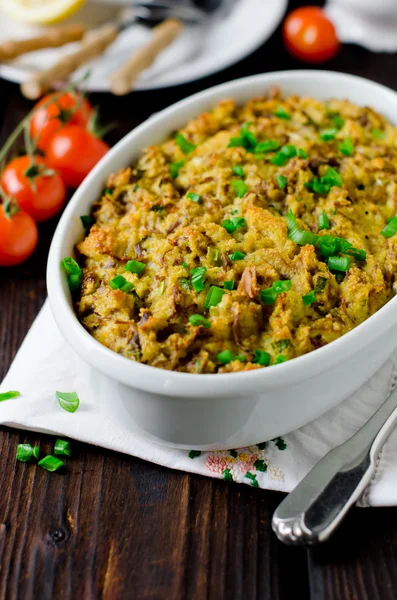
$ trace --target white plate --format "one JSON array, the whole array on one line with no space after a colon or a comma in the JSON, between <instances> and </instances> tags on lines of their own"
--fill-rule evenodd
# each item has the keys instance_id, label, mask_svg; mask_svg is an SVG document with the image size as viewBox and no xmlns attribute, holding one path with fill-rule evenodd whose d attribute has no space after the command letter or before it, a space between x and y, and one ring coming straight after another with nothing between
<instances>
[{"instance_id":1,"label":"white plate","mask_svg":"<svg viewBox=\"0 0 397 600\"><path fill-rule=\"evenodd\" d=\"M218 71L244 58L265 42L272 34L280 22L285 12L287 0L239 0L232 12L221 20L215 16L205 27L186 27L182 34L155 62L138 80L135 89L144 90L173 86L195 80ZM127 58L130 53L148 39L151 31L141 26L135 26L122 33L104 55L90 62L83 68L76 72L75 77L80 77L90 68L91 75L84 88L90 91L108 91L108 82L110 73ZM42 50L22 56L6 65L0 66L0 76L15 82L23 82L36 70L48 67L62 55L73 50L74 43L63 48ZM118 5L90 2L69 21L82 22L91 27L116 17ZM11 38L23 38L36 34L40 29L17 23L1 14L0 43Z\"/></svg>"}]
</instances>

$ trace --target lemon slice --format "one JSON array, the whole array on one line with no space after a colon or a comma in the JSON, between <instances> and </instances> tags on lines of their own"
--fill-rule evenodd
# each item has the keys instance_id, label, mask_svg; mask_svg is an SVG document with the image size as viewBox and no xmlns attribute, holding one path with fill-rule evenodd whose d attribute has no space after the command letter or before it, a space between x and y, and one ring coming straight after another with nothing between
<instances>
[{"instance_id":1,"label":"lemon slice","mask_svg":"<svg viewBox=\"0 0 397 600\"><path fill-rule=\"evenodd\" d=\"M86 0L0 0L0 9L16 20L27 23L44 25L56 23L68 17L80 8L84 4Z\"/></svg>"}]
</instances>

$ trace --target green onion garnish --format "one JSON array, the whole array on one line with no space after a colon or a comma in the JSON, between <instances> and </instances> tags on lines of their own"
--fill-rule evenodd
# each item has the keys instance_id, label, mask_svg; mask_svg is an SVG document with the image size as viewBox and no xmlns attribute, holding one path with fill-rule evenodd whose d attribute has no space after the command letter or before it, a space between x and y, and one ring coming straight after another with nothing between
<instances>
[{"instance_id":1,"label":"green onion garnish","mask_svg":"<svg viewBox=\"0 0 397 600\"><path fill-rule=\"evenodd\" d=\"M270 354L264 351L257 349L259 350L255 350L255 353L254 358L252 362L258 364L262 366L269 366L271 358Z\"/></svg>"},{"instance_id":2,"label":"green onion garnish","mask_svg":"<svg viewBox=\"0 0 397 600\"><path fill-rule=\"evenodd\" d=\"M318 220L318 222L319 230L322 230L326 229L326 230L330 229L330 224L329 219L325 212L323 212L319 215Z\"/></svg>"},{"instance_id":3,"label":"green onion garnish","mask_svg":"<svg viewBox=\"0 0 397 600\"><path fill-rule=\"evenodd\" d=\"M109 281L109 286L114 290L119 290L124 292L127 293L133 289L134 285L130 282L128 282L122 275L118 275Z\"/></svg>"},{"instance_id":4,"label":"green onion garnish","mask_svg":"<svg viewBox=\"0 0 397 600\"><path fill-rule=\"evenodd\" d=\"M40 459L39 458L40 451L40 447L38 446L34 446L33 449L33 455L36 460Z\"/></svg>"},{"instance_id":5,"label":"green onion garnish","mask_svg":"<svg viewBox=\"0 0 397 600\"><path fill-rule=\"evenodd\" d=\"M69 441L65 441L60 439L57 439L55 443L54 450L54 454L60 456L66 456L70 457L72 453L71 449L71 445Z\"/></svg>"},{"instance_id":6,"label":"green onion garnish","mask_svg":"<svg viewBox=\"0 0 397 600\"><path fill-rule=\"evenodd\" d=\"M373 129L372 132L373 137L379 140L384 139L386 135L386 133L385 132L378 129Z\"/></svg>"},{"instance_id":7,"label":"green onion garnish","mask_svg":"<svg viewBox=\"0 0 397 600\"><path fill-rule=\"evenodd\" d=\"M255 148L255 153L258 154L264 153L272 151L278 150L280 146L279 142L275 140L267 140L265 141L259 142Z\"/></svg>"},{"instance_id":8,"label":"green onion garnish","mask_svg":"<svg viewBox=\"0 0 397 600\"><path fill-rule=\"evenodd\" d=\"M207 250L207 254L208 260L209 260L216 265L218 265L220 260L220 250L216 248L212 247L209 247Z\"/></svg>"},{"instance_id":9,"label":"green onion garnish","mask_svg":"<svg viewBox=\"0 0 397 600\"><path fill-rule=\"evenodd\" d=\"M33 453L33 449L31 445L29 444L19 444L17 448L17 450L16 459L21 462L27 462L32 459Z\"/></svg>"},{"instance_id":10,"label":"green onion garnish","mask_svg":"<svg viewBox=\"0 0 397 600\"><path fill-rule=\"evenodd\" d=\"M242 260L245 258L246 254L242 252L238 251L235 251L230 255L229 256L232 261Z\"/></svg>"},{"instance_id":11,"label":"green onion garnish","mask_svg":"<svg viewBox=\"0 0 397 600\"><path fill-rule=\"evenodd\" d=\"M331 256L328 260L328 266L330 270L333 270L342 272L346 272L349 268L351 259L348 257L335 256Z\"/></svg>"},{"instance_id":12,"label":"green onion garnish","mask_svg":"<svg viewBox=\"0 0 397 600\"><path fill-rule=\"evenodd\" d=\"M358 249L353 247L346 249L345 253L353 257L357 260L363 261L366 260L366 251L362 249Z\"/></svg>"},{"instance_id":13,"label":"green onion garnish","mask_svg":"<svg viewBox=\"0 0 397 600\"><path fill-rule=\"evenodd\" d=\"M184 261L182 264L183 267L187 269L188 268L188 264Z\"/></svg>"},{"instance_id":14,"label":"green onion garnish","mask_svg":"<svg viewBox=\"0 0 397 600\"><path fill-rule=\"evenodd\" d=\"M175 140L176 143L182 151L183 153L188 154L195 150L196 146L188 141L181 133L177 133Z\"/></svg>"},{"instance_id":15,"label":"green onion garnish","mask_svg":"<svg viewBox=\"0 0 397 600\"><path fill-rule=\"evenodd\" d=\"M235 193L237 197L243 197L245 194L247 192L248 188L245 182L241 180L232 180L231 184Z\"/></svg>"},{"instance_id":16,"label":"green onion garnish","mask_svg":"<svg viewBox=\"0 0 397 600\"><path fill-rule=\"evenodd\" d=\"M221 352L217 355L217 360L223 364L227 364L232 361L234 360L238 360L241 362L245 362L246 358L244 355L235 355L229 350L225 350Z\"/></svg>"},{"instance_id":17,"label":"green onion garnish","mask_svg":"<svg viewBox=\"0 0 397 600\"><path fill-rule=\"evenodd\" d=\"M341 153L346 156L350 156L353 155L354 151L354 146L352 141L351 138L345 138L343 141L338 144L338 148Z\"/></svg>"},{"instance_id":18,"label":"green onion garnish","mask_svg":"<svg viewBox=\"0 0 397 600\"><path fill-rule=\"evenodd\" d=\"M281 106L279 106L273 113L273 115L281 119L288 120L292 119L291 118L291 115Z\"/></svg>"},{"instance_id":19,"label":"green onion garnish","mask_svg":"<svg viewBox=\"0 0 397 600\"><path fill-rule=\"evenodd\" d=\"M60 468L64 466L64 462L57 458L51 455L48 455L42 459L38 462L38 466L39 466L46 470L50 472L54 472L58 470Z\"/></svg>"},{"instance_id":20,"label":"green onion garnish","mask_svg":"<svg viewBox=\"0 0 397 600\"><path fill-rule=\"evenodd\" d=\"M343 183L342 179L339 173L333 168L329 167L325 175L320 178L315 178L305 183L305 187L311 191L316 193L323 194L327 194L333 186L341 187Z\"/></svg>"},{"instance_id":21,"label":"green onion garnish","mask_svg":"<svg viewBox=\"0 0 397 600\"><path fill-rule=\"evenodd\" d=\"M300 148L298 148L297 153L298 151L298 156L304 159L306 159L308 158L308 154L307 153L304 149Z\"/></svg>"},{"instance_id":22,"label":"green onion garnish","mask_svg":"<svg viewBox=\"0 0 397 600\"><path fill-rule=\"evenodd\" d=\"M231 219L227 219L222 222L222 226L226 229L227 232L231 234L235 232L237 230L241 228L245 228L247 225L245 219L240 217L231 217Z\"/></svg>"},{"instance_id":23,"label":"green onion garnish","mask_svg":"<svg viewBox=\"0 0 397 600\"><path fill-rule=\"evenodd\" d=\"M201 292L204 288L204 280L206 272L206 267L198 267L191 269L191 271L190 272L192 276L191 278L191 282L196 292Z\"/></svg>"},{"instance_id":24,"label":"green onion garnish","mask_svg":"<svg viewBox=\"0 0 397 600\"><path fill-rule=\"evenodd\" d=\"M189 192L186 197L197 203L199 203L201 199L200 195L195 193Z\"/></svg>"},{"instance_id":25,"label":"green onion garnish","mask_svg":"<svg viewBox=\"0 0 397 600\"><path fill-rule=\"evenodd\" d=\"M274 364L279 364L288 361L288 358L283 355L277 355L275 359Z\"/></svg>"},{"instance_id":26,"label":"green onion garnish","mask_svg":"<svg viewBox=\"0 0 397 600\"><path fill-rule=\"evenodd\" d=\"M313 290L307 294L302 296L302 300L304 305L307 306L313 304L315 301L316 303L316 298L315 291Z\"/></svg>"},{"instance_id":27,"label":"green onion garnish","mask_svg":"<svg viewBox=\"0 0 397 600\"><path fill-rule=\"evenodd\" d=\"M179 280L180 288L186 292L190 292L191 288L191 284L190 280L186 277L183 277L179 278Z\"/></svg>"},{"instance_id":28,"label":"green onion garnish","mask_svg":"<svg viewBox=\"0 0 397 600\"><path fill-rule=\"evenodd\" d=\"M381 233L384 237L389 238L393 236L397 233L397 217L391 217L390 219L389 217L387 224L383 229Z\"/></svg>"},{"instance_id":29,"label":"green onion garnish","mask_svg":"<svg viewBox=\"0 0 397 600\"><path fill-rule=\"evenodd\" d=\"M183 160L173 163L170 164L170 173L172 178L174 179L178 177L180 169L184 166L184 161Z\"/></svg>"},{"instance_id":30,"label":"green onion garnish","mask_svg":"<svg viewBox=\"0 0 397 600\"><path fill-rule=\"evenodd\" d=\"M275 178L279 187L281 190L285 188L288 182L288 180L285 176L281 175L276 175Z\"/></svg>"},{"instance_id":31,"label":"green onion garnish","mask_svg":"<svg viewBox=\"0 0 397 600\"><path fill-rule=\"evenodd\" d=\"M74 413L78 409L80 404L80 400L78 396L74 391L69 393L56 391L56 397L59 404L63 409L69 412Z\"/></svg>"},{"instance_id":32,"label":"green onion garnish","mask_svg":"<svg viewBox=\"0 0 397 600\"><path fill-rule=\"evenodd\" d=\"M70 290L73 291L77 289L81 286L82 274L82 270L76 261L71 257L66 257L62 260L61 264L68 275L68 281Z\"/></svg>"},{"instance_id":33,"label":"green onion garnish","mask_svg":"<svg viewBox=\"0 0 397 600\"><path fill-rule=\"evenodd\" d=\"M332 121L335 127L339 130L343 128L345 123L345 121L339 114L335 114L332 118Z\"/></svg>"},{"instance_id":34,"label":"green onion garnish","mask_svg":"<svg viewBox=\"0 0 397 600\"><path fill-rule=\"evenodd\" d=\"M86 216L80 216L81 221L85 229L89 229L93 224L95 222L93 217L89 215L84 215Z\"/></svg>"},{"instance_id":35,"label":"green onion garnish","mask_svg":"<svg viewBox=\"0 0 397 600\"><path fill-rule=\"evenodd\" d=\"M112 195L112 189L108 187L104 189L103 195Z\"/></svg>"},{"instance_id":36,"label":"green onion garnish","mask_svg":"<svg viewBox=\"0 0 397 600\"><path fill-rule=\"evenodd\" d=\"M273 282L272 287L267 289L261 290L260 295L262 302L266 305L271 305L275 303L277 298L278 294L289 291L291 288L291 280L282 280Z\"/></svg>"},{"instance_id":37,"label":"green onion garnish","mask_svg":"<svg viewBox=\"0 0 397 600\"><path fill-rule=\"evenodd\" d=\"M282 351L287 348L289 347L293 347L293 345L290 339L283 339L273 343L273 345L278 351Z\"/></svg>"},{"instance_id":38,"label":"green onion garnish","mask_svg":"<svg viewBox=\"0 0 397 600\"><path fill-rule=\"evenodd\" d=\"M327 284L328 279L324 277L319 276L315 284L314 291L315 293L319 293L323 292Z\"/></svg>"},{"instance_id":39,"label":"green onion garnish","mask_svg":"<svg viewBox=\"0 0 397 600\"><path fill-rule=\"evenodd\" d=\"M319 136L322 141L329 141L334 140L338 132L338 129L334 128L335 129L330 129L322 131Z\"/></svg>"},{"instance_id":40,"label":"green onion garnish","mask_svg":"<svg viewBox=\"0 0 397 600\"><path fill-rule=\"evenodd\" d=\"M245 122L241 127L240 136L231 138L229 142L228 147L242 147L249 151L253 151L257 144L257 139L254 133L249 131L248 128L250 124Z\"/></svg>"},{"instance_id":41,"label":"green onion garnish","mask_svg":"<svg viewBox=\"0 0 397 600\"><path fill-rule=\"evenodd\" d=\"M224 281L224 287L225 289L230 291L234 289L234 284L235 284L234 280Z\"/></svg>"},{"instance_id":42,"label":"green onion garnish","mask_svg":"<svg viewBox=\"0 0 397 600\"><path fill-rule=\"evenodd\" d=\"M232 167L232 169L233 173L237 176L244 177L244 169L240 165L236 165Z\"/></svg>"},{"instance_id":43,"label":"green onion garnish","mask_svg":"<svg viewBox=\"0 0 397 600\"><path fill-rule=\"evenodd\" d=\"M131 260L126 263L124 270L132 273L139 274L144 270L146 266L145 263L135 260Z\"/></svg>"},{"instance_id":44,"label":"green onion garnish","mask_svg":"<svg viewBox=\"0 0 397 600\"><path fill-rule=\"evenodd\" d=\"M201 315L197 314L196 314L189 316L189 321L191 325L196 326L202 326L206 328L210 328L212 326L211 325L210 321Z\"/></svg>"},{"instance_id":45,"label":"green onion garnish","mask_svg":"<svg viewBox=\"0 0 397 600\"><path fill-rule=\"evenodd\" d=\"M151 211L155 212L159 212L160 213L164 210L164 206L160 205L154 205L151 207Z\"/></svg>"},{"instance_id":46,"label":"green onion garnish","mask_svg":"<svg viewBox=\"0 0 397 600\"><path fill-rule=\"evenodd\" d=\"M209 308L217 305L221 301L224 294L225 294L225 290L216 286L211 286L206 296L204 303L204 307L208 309Z\"/></svg>"},{"instance_id":47,"label":"green onion garnish","mask_svg":"<svg viewBox=\"0 0 397 600\"><path fill-rule=\"evenodd\" d=\"M297 156L298 152L294 145L289 144L282 147L275 155L270 162L278 166L283 166L293 157Z\"/></svg>"},{"instance_id":48,"label":"green onion garnish","mask_svg":"<svg viewBox=\"0 0 397 600\"><path fill-rule=\"evenodd\" d=\"M21 395L19 391L7 391L9 392L0 393L0 402L4 401L18 397L22 396Z\"/></svg>"}]
</instances>

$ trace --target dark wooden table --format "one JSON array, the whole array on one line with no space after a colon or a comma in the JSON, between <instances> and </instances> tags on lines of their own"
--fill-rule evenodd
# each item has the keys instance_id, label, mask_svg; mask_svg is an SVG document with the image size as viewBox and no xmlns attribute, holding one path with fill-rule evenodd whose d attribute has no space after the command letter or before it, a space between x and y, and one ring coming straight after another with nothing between
<instances>
[{"instance_id":1,"label":"dark wooden table","mask_svg":"<svg viewBox=\"0 0 397 600\"><path fill-rule=\"evenodd\" d=\"M271 530L271 516L283 495L169 470L146 462L91 446L74 444L75 456L65 475L55 475L15 462L16 444L27 440L50 452L53 438L0 427L0 599L46 600L55 599L145 599L158 600L244 599L388 600L397 599L397 509L354 509L332 541L322 547L308 551L285 547L277 541ZM259 72L303 67L285 53L278 30L269 42L247 59L221 73L186 86L117 98L106 95L94 96L92 101L99 105L105 122L117 119L119 126L108 138L112 144L150 114L190 94L220 82ZM4 375L46 296L45 279L46 256L56 224L55 220L40 227L40 245L33 258L19 268L0 270L0 378ZM397 89L396 55L373 54L356 47L346 47L326 68L362 75ZM2 140L30 108L15 85L0 81L1 125L0 135Z\"/></svg>"}]
</instances>

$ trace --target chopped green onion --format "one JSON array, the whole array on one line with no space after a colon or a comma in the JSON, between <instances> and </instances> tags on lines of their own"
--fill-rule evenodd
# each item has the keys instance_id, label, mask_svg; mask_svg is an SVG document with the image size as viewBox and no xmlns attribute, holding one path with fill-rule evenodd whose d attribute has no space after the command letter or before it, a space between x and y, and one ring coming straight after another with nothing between
<instances>
[{"instance_id":1,"label":"chopped green onion","mask_svg":"<svg viewBox=\"0 0 397 600\"><path fill-rule=\"evenodd\" d=\"M282 280L273 282L272 287L267 289L261 290L260 295L262 302L266 305L271 305L275 303L277 298L277 295L290 290L291 288L291 280Z\"/></svg>"},{"instance_id":2,"label":"chopped green onion","mask_svg":"<svg viewBox=\"0 0 397 600\"><path fill-rule=\"evenodd\" d=\"M282 147L275 155L270 162L278 166L284 166L291 158L296 157L298 153L296 147L290 144Z\"/></svg>"},{"instance_id":3,"label":"chopped green onion","mask_svg":"<svg viewBox=\"0 0 397 600\"><path fill-rule=\"evenodd\" d=\"M351 138L345 138L343 141L338 144L338 148L341 153L346 156L350 156L353 155L354 151L354 146L352 141Z\"/></svg>"},{"instance_id":4,"label":"chopped green onion","mask_svg":"<svg viewBox=\"0 0 397 600\"><path fill-rule=\"evenodd\" d=\"M176 143L182 151L183 153L188 154L195 150L196 146L188 141L181 133L177 133L175 140Z\"/></svg>"},{"instance_id":5,"label":"chopped green onion","mask_svg":"<svg viewBox=\"0 0 397 600\"><path fill-rule=\"evenodd\" d=\"M201 199L200 195L195 193L189 192L186 197L190 199L194 202L199 203Z\"/></svg>"},{"instance_id":6,"label":"chopped green onion","mask_svg":"<svg viewBox=\"0 0 397 600\"><path fill-rule=\"evenodd\" d=\"M145 263L135 260L131 260L126 263L124 270L132 273L139 274L144 270L146 266Z\"/></svg>"},{"instance_id":7,"label":"chopped green onion","mask_svg":"<svg viewBox=\"0 0 397 600\"><path fill-rule=\"evenodd\" d=\"M55 443L54 452L55 455L62 456L66 456L70 457L72 454L71 445L69 441L65 441L60 439L57 439Z\"/></svg>"},{"instance_id":8,"label":"chopped green onion","mask_svg":"<svg viewBox=\"0 0 397 600\"><path fill-rule=\"evenodd\" d=\"M112 189L108 187L104 189L103 195L112 195Z\"/></svg>"},{"instance_id":9,"label":"chopped green onion","mask_svg":"<svg viewBox=\"0 0 397 600\"><path fill-rule=\"evenodd\" d=\"M191 288L191 284L190 280L186 277L181 277L180 279L179 277L179 282L181 289L187 292L190 292Z\"/></svg>"},{"instance_id":10,"label":"chopped green onion","mask_svg":"<svg viewBox=\"0 0 397 600\"><path fill-rule=\"evenodd\" d=\"M350 266L350 261L352 260L348 257L335 256L331 256L328 260L328 266L330 270L332 270L344 272L348 270Z\"/></svg>"},{"instance_id":11,"label":"chopped green onion","mask_svg":"<svg viewBox=\"0 0 397 600\"><path fill-rule=\"evenodd\" d=\"M288 120L292 119L291 118L291 115L281 106L279 106L273 113L273 115L281 119Z\"/></svg>"},{"instance_id":12,"label":"chopped green onion","mask_svg":"<svg viewBox=\"0 0 397 600\"><path fill-rule=\"evenodd\" d=\"M50 472L54 472L58 470L60 468L64 466L64 462L57 458L51 455L48 455L38 462L38 466L39 466L46 470Z\"/></svg>"},{"instance_id":13,"label":"chopped green onion","mask_svg":"<svg viewBox=\"0 0 397 600\"><path fill-rule=\"evenodd\" d=\"M240 165L236 165L232 167L232 170L235 175L238 176L244 177L244 169Z\"/></svg>"},{"instance_id":14,"label":"chopped green onion","mask_svg":"<svg viewBox=\"0 0 397 600\"><path fill-rule=\"evenodd\" d=\"M225 290L216 286L211 286L206 296L204 303L204 307L208 309L209 308L215 306L221 302L222 298L225 293Z\"/></svg>"},{"instance_id":15,"label":"chopped green onion","mask_svg":"<svg viewBox=\"0 0 397 600\"><path fill-rule=\"evenodd\" d=\"M80 287L82 278L82 270L76 261L71 257L66 257L62 260L61 264L68 275L68 281L70 290L73 291Z\"/></svg>"},{"instance_id":16,"label":"chopped green onion","mask_svg":"<svg viewBox=\"0 0 397 600\"><path fill-rule=\"evenodd\" d=\"M332 121L335 127L339 130L343 128L345 123L345 121L339 114L335 114L332 118Z\"/></svg>"},{"instance_id":17,"label":"chopped green onion","mask_svg":"<svg viewBox=\"0 0 397 600\"><path fill-rule=\"evenodd\" d=\"M319 136L322 141L329 141L334 140L338 132L338 129L334 128L335 129L330 129L322 131Z\"/></svg>"},{"instance_id":18,"label":"chopped green onion","mask_svg":"<svg viewBox=\"0 0 397 600\"><path fill-rule=\"evenodd\" d=\"M313 304L315 301L316 303L316 298L315 291L313 290L307 294L302 296L302 300L304 305L307 306Z\"/></svg>"},{"instance_id":19,"label":"chopped green onion","mask_svg":"<svg viewBox=\"0 0 397 600\"><path fill-rule=\"evenodd\" d=\"M84 215L86 216L80 216L80 219L85 229L89 229L93 224L95 222L93 217L89 215Z\"/></svg>"},{"instance_id":20,"label":"chopped green onion","mask_svg":"<svg viewBox=\"0 0 397 600\"><path fill-rule=\"evenodd\" d=\"M318 240L318 236L308 231L298 229L296 218L290 209L286 217L288 229L288 235L291 240L300 245L307 245L305 244L315 245Z\"/></svg>"},{"instance_id":21,"label":"chopped green onion","mask_svg":"<svg viewBox=\"0 0 397 600\"><path fill-rule=\"evenodd\" d=\"M255 350L255 353L254 358L252 362L256 364L258 364L262 366L269 366L271 359L271 358L270 354L264 351L257 349L259 350Z\"/></svg>"},{"instance_id":22,"label":"chopped green onion","mask_svg":"<svg viewBox=\"0 0 397 600\"><path fill-rule=\"evenodd\" d=\"M191 276L192 274L191 280L193 287L197 293L204 289L204 280L206 272L206 267L197 267L190 270Z\"/></svg>"},{"instance_id":23,"label":"chopped green onion","mask_svg":"<svg viewBox=\"0 0 397 600\"><path fill-rule=\"evenodd\" d=\"M307 153L304 149L300 148L298 148L297 153L298 151L298 156L304 159L306 159L308 158L308 154Z\"/></svg>"},{"instance_id":24,"label":"chopped green onion","mask_svg":"<svg viewBox=\"0 0 397 600\"><path fill-rule=\"evenodd\" d=\"M333 186L341 187L343 185L343 181L338 171L330 167L328 167L328 168L325 175L321 178L324 182L332 187Z\"/></svg>"},{"instance_id":25,"label":"chopped green onion","mask_svg":"<svg viewBox=\"0 0 397 600\"><path fill-rule=\"evenodd\" d=\"M281 190L285 188L288 182L288 180L285 176L281 175L276 175L275 178L279 187Z\"/></svg>"},{"instance_id":26,"label":"chopped green onion","mask_svg":"<svg viewBox=\"0 0 397 600\"><path fill-rule=\"evenodd\" d=\"M288 361L288 358L283 355L277 355L275 359L274 364L279 364Z\"/></svg>"},{"instance_id":27,"label":"chopped green onion","mask_svg":"<svg viewBox=\"0 0 397 600\"><path fill-rule=\"evenodd\" d=\"M244 196L248 189L248 188L245 182L241 180L232 180L231 184L236 196L240 197Z\"/></svg>"},{"instance_id":28,"label":"chopped green onion","mask_svg":"<svg viewBox=\"0 0 397 600\"><path fill-rule=\"evenodd\" d=\"M33 449L33 455L36 460L40 459L39 458L40 448L39 446L34 446Z\"/></svg>"},{"instance_id":29,"label":"chopped green onion","mask_svg":"<svg viewBox=\"0 0 397 600\"><path fill-rule=\"evenodd\" d=\"M133 289L134 285L130 282L128 282L122 275L118 275L109 281L109 286L114 290L119 290L124 292L127 293Z\"/></svg>"},{"instance_id":30,"label":"chopped green onion","mask_svg":"<svg viewBox=\"0 0 397 600\"><path fill-rule=\"evenodd\" d=\"M182 264L183 267L187 269L188 268L188 264L184 261Z\"/></svg>"},{"instance_id":31,"label":"chopped green onion","mask_svg":"<svg viewBox=\"0 0 397 600\"><path fill-rule=\"evenodd\" d=\"M329 219L325 212L323 212L319 215L318 220L318 222L319 230L322 230L326 229L326 230L330 229L330 224Z\"/></svg>"},{"instance_id":32,"label":"chopped green onion","mask_svg":"<svg viewBox=\"0 0 397 600\"><path fill-rule=\"evenodd\" d=\"M315 293L319 293L323 292L327 284L328 280L327 278L319 276L316 281L315 285L314 290Z\"/></svg>"},{"instance_id":33,"label":"chopped green onion","mask_svg":"<svg viewBox=\"0 0 397 600\"><path fill-rule=\"evenodd\" d=\"M17 450L16 459L21 462L27 462L32 459L33 453L33 449L31 445L29 444L19 444L17 448Z\"/></svg>"},{"instance_id":34,"label":"chopped green onion","mask_svg":"<svg viewBox=\"0 0 397 600\"><path fill-rule=\"evenodd\" d=\"M289 347L291 347L293 346L292 342L288 339L285 339L281 340L274 342L273 346L280 352Z\"/></svg>"},{"instance_id":35,"label":"chopped green onion","mask_svg":"<svg viewBox=\"0 0 397 600\"><path fill-rule=\"evenodd\" d=\"M211 325L210 321L201 315L197 314L196 314L189 316L189 321L191 325L196 326L202 326L206 328L210 328L212 326Z\"/></svg>"},{"instance_id":36,"label":"chopped green onion","mask_svg":"<svg viewBox=\"0 0 397 600\"><path fill-rule=\"evenodd\" d=\"M254 133L248 130L249 123L244 123L241 127L240 136L231 138L229 142L228 147L242 147L249 151L253 151L257 144L257 139Z\"/></svg>"},{"instance_id":37,"label":"chopped green onion","mask_svg":"<svg viewBox=\"0 0 397 600\"><path fill-rule=\"evenodd\" d=\"M220 250L216 248L211 247L207 249L207 253L208 259L212 262L217 265L219 263L220 259Z\"/></svg>"},{"instance_id":38,"label":"chopped green onion","mask_svg":"<svg viewBox=\"0 0 397 600\"><path fill-rule=\"evenodd\" d=\"M397 217L392 217L388 219L388 222L381 232L381 233L384 237L389 238L393 236L397 233Z\"/></svg>"},{"instance_id":39,"label":"chopped green onion","mask_svg":"<svg viewBox=\"0 0 397 600\"><path fill-rule=\"evenodd\" d=\"M245 362L246 359L244 355L235 355L229 350L225 350L223 351L217 355L217 360L223 364L227 364L232 361L234 360L238 360L241 362Z\"/></svg>"},{"instance_id":40,"label":"chopped green onion","mask_svg":"<svg viewBox=\"0 0 397 600\"><path fill-rule=\"evenodd\" d=\"M226 229L227 232L231 234L235 232L237 230L241 228L245 228L247 225L245 219L240 217L232 217L231 219L227 219L222 222L222 226Z\"/></svg>"},{"instance_id":41,"label":"chopped green onion","mask_svg":"<svg viewBox=\"0 0 397 600\"><path fill-rule=\"evenodd\" d=\"M238 251L235 251L230 255L229 256L232 261L242 260L245 258L246 254L242 252Z\"/></svg>"},{"instance_id":42,"label":"chopped green onion","mask_svg":"<svg viewBox=\"0 0 397 600\"><path fill-rule=\"evenodd\" d=\"M78 409L80 404L80 400L78 396L74 391L69 393L56 391L56 397L59 404L63 409L69 412L74 413Z\"/></svg>"},{"instance_id":43,"label":"chopped green onion","mask_svg":"<svg viewBox=\"0 0 397 600\"><path fill-rule=\"evenodd\" d=\"M230 291L234 289L234 284L235 284L234 280L224 281L224 288Z\"/></svg>"},{"instance_id":44,"label":"chopped green onion","mask_svg":"<svg viewBox=\"0 0 397 600\"><path fill-rule=\"evenodd\" d=\"M155 212L159 212L160 213L164 210L164 206L160 205L154 205L151 207L151 211Z\"/></svg>"},{"instance_id":45,"label":"chopped green onion","mask_svg":"<svg viewBox=\"0 0 397 600\"><path fill-rule=\"evenodd\" d=\"M341 187L343 183L342 179L339 173L333 168L329 167L325 175L320 178L315 178L305 183L305 187L311 191L316 193L323 194L327 194L333 186Z\"/></svg>"},{"instance_id":46,"label":"chopped green onion","mask_svg":"<svg viewBox=\"0 0 397 600\"><path fill-rule=\"evenodd\" d=\"M170 173L172 178L174 179L178 177L180 169L184 166L184 161L183 160L173 163L170 164Z\"/></svg>"},{"instance_id":47,"label":"chopped green onion","mask_svg":"<svg viewBox=\"0 0 397 600\"><path fill-rule=\"evenodd\" d=\"M19 391L7 391L9 392L0 393L0 402L4 401L18 397L22 396L21 395Z\"/></svg>"},{"instance_id":48,"label":"chopped green onion","mask_svg":"<svg viewBox=\"0 0 397 600\"><path fill-rule=\"evenodd\" d=\"M378 129L373 129L372 132L373 137L379 140L384 139L386 135L386 133L385 132Z\"/></svg>"},{"instance_id":49,"label":"chopped green onion","mask_svg":"<svg viewBox=\"0 0 397 600\"><path fill-rule=\"evenodd\" d=\"M279 142L275 140L266 140L266 141L259 142L255 148L255 153L257 154L266 153L272 151L278 150L280 146Z\"/></svg>"},{"instance_id":50,"label":"chopped green onion","mask_svg":"<svg viewBox=\"0 0 397 600\"><path fill-rule=\"evenodd\" d=\"M272 287L276 292L278 294L289 291L291 288L292 283L291 280L279 280L274 282L273 281Z\"/></svg>"},{"instance_id":51,"label":"chopped green onion","mask_svg":"<svg viewBox=\"0 0 397 600\"><path fill-rule=\"evenodd\" d=\"M366 260L366 251L362 249L358 249L356 248L352 247L347 249L345 253L353 257L357 260L363 261Z\"/></svg>"}]
</instances>

